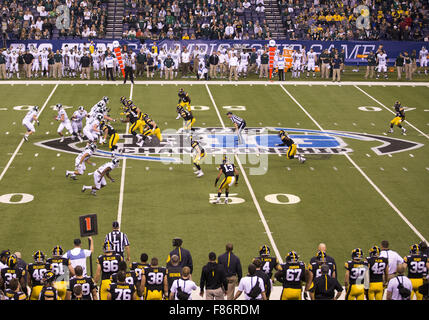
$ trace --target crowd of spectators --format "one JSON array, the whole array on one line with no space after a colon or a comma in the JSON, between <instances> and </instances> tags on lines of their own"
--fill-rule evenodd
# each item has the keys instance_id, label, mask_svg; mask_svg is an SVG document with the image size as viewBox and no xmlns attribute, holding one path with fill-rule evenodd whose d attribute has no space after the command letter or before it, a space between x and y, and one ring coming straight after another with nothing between
<instances>
[{"instance_id":1,"label":"crowd of spectators","mask_svg":"<svg viewBox=\"0 0 429 320\"><path fill-rule=\"evenodd\" d=\"M56 39L87 39L104 38L106 33L107 17L107 2L104 0L67 0L63 1L55 0L4 0L0 6L1 10L1 20L2 36L7 40L33 40ZM60 6L67 6L69 13L69 19L64 20L63 15L65 10L59 10ZM58 27L58 22L63 26Z\"/></svg>"},{"instance_id":2,"label":"crowd of spectators","mask_svg":"<svg viewBox=\"0 0 429 320\"><path fill-rule=\"evenodd\" d=\"M429 34L429 9L427 1L411 0L323 0L278 0L282 20L286 29L287 38L293 40L381 40L424 40ZM367 24L368 28L357 28L361 25ZM368 12L364 9L361 5L367 6ZM364 19L365 15L369 19Z\"/></svg>"},{"instance_id":3,"label":"crowd of spectators","mask_svg":"<svg viewBox=\"0 0 429 320\"><path fill-rule=\"evenodd\" d=\"M427 1L413 0L278 0L271 17L276 22L281 22L285 28L285 39L296 40L425 40L429 34L429 8ZM122 39L157 40L167 39L176 40L201 39L208 40L230 39L237 40L271 40L273 31L267 22L266 8L269 4L261 0L123 0L124 14L122 18ZM2 34L6 39L31 40L65 38L86 39L105 38L107 22L107 0L4 0L0 6ZM70 26L66 28L56 28L57 18L62 19L56 8L61 5L67 6L70 11Z\"/></svg>"},{"instance_id":4,"label":"crowd of spectators","mask_svg":"<svg viewBox=\"0 0 429 320\"><path fill-rule=\"evenodd\" d=\"M213 0L190 1L186 0L167 1L141 0L125 0L125 14L123 18L123 38L129 39L152 40L166 39L177 40L201 39L208 40L230 39L241 40L270 40L271 36L265 14L264 0L246 0L242 1L232 0L217 1Z\"/></svg>"}]
</instances>

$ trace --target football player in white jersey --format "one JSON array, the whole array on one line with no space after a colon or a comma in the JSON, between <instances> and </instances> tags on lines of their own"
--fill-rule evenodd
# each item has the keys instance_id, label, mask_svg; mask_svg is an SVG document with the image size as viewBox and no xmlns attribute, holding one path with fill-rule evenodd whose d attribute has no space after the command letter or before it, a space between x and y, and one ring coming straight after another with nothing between
<instances>
[{"instance_id":1,"label":"football player in white jersey","mask_svg":"<svg viewBox=\"0 0 429 320\"><path fill-rule=\"evenodd\" d=\"M93 65L94 78L95 77L97 79L99 78L100 62L100 56L98 52L99 51L95 51L91 54Z\"/></svg>"},{"instance_id":2,"label":"football player in white jersey","mask_svg":"<svg viewBox=\"0 0 429 320\"><path fill-rule=\"evenodd\" d=\"M62 132L65 128L70 133L68 134L72 134L73 130L71 124L71 123L64 108L63 108L62 104L57 104L56 107L58 114L55 118L58 121L60 121L57 131L60 136L61 137L60 142L64 142L64 136Z\"/></svg>"},{"instance_id":3,"label":"football player in white jersey","mask_svg":"<svg viewBox=\"0 0 429 320\"><path fill-rule=\"evenodd\" d=\"M49 57L49 53L47 49L45 48L43 48L40 54L41 62L41 75L45 76L46 78L49 74L49 62L48 64Z\"/></svg>"},{"instance_id":4,"label":"football player in white jersey","mask_svg":"<svg viewBox=\"0 0 429 320\"><path fill-rule=\"evenodd\" d=\"M384 78L386 79L388 78L387 73L387 56L386 52L382 49L378 51L377 56L377 74L376 78L379 79L381 71L382 72L384 73Z\"/></svg>"},{"instance_id":5,"label":"football player in white jersey","mask_svg":"<svg viewBox=\"0 0 429 320\"><path fill-rule=\"evenodd\" d=\"M29 110L25 116L22 121L22 125L26 126L27 131L24 135L24 140L28 142L28 137L35 132L35 128L32 122L35 121L39 125L39 121L37 117L39 109L38 106L34 106L31 110Z\"/></svg>"},{"instance_id":6,"label":"football player in white jersey","mask_svg":"<svg viewBox=\"0 0 429 320\"><path fill-rule=\"evenodd\" d=\"M306 48L307 47L303 46L300 51L301 55L302 55L301 64L301 72L304 73L306 65L307 65L307 59Z\"/></svg>"},{"instance_id":7,"label":"football player in white jersey","mask_svg":"<svg viewBox=\"0 0 429 320\"><path fill-rule=\"evenodd\" d=\"M37 48L33 48L32 52L31 52L34 58L32 64L32 68L31 66L32 73L36 79L38 77L38 73L40 70L40 51L37 50Z\"/></svg>"},{"instance_id":8,"label":"football player in white jersey","mask_svg":"<svg viewBox=\"0 0 429 320\"><path fill-rule=\"evenodd\" d=\"M75 49L72 48L69 53L69 61L70 77L76 77L76 66L77 68L76 54Z\"/></svg>"},{"instance_id":9,"label":"football player in white jersey","mask_svg":"<svg viewBox=\"0 0 429 320\"><path fill-rule=\"evenodd\" d=\"M317 53L313 51L312 47L309 52L307 54L307 77L309 77L310 73L311 70L314 78L315 78L315 68L317 61Z\"/></svg>"},{"instance_id":10,"label":"football player in white jersey","mask_svg":"<svg viewBox=\"0 0 429 320\"><path fill-rule=\"evenodd\" d=\"M177 77L178 73L178 70L181 58L181 52L180 45L177 44L175 47L175 48L171 54L171 58L173 59L174 63L173 69L174 73L174 77Z\"/></svg>"},{"instance_id":11,"label":"football player in white jersey","mask_svg":"<svg viewBox=\"0 0 429 320\"><path fill-rule=\"evenodd\" d=\"M83 106L79 106L77 110L74 112L71 118L72 122L72 126L73 134L72 138L73 140L77 137L82 143L81 130L82 132L82 125L83 119L87 117L87 112L84 108Z\"/></svg>"},{"instance_id":12,"label":"football player in white jersey","mask_svg":"<svg viewBox=\"0 0 429 320\"><path fill-rule=\"evenodd\" d=\"M78 154L78 155L75 159L75 167L74 171L72 171L66 170L66 178L70 176L73 180L77 180L76 177L78 175L83 175L86 169L86 164L89 164L95 167L96 163L92 162L88 159L92 156L96 149L96 144L94 143L89 143L82 152Z\"/></svg>"},{"instance_id":13,"label":"football player in white jersey","mask_svg":"<svg viewBox=\"0 0 429 320\"><path fill-rule=\"evenodd\" d=\"M15 72L18 79L20 78L19 71L18 59L19 55L17 51L15 50L13 50L9 57L10 61L10 68L9 66L10 77L12 77Z\"/></svg>"},{"instance_id":14,"label":"football player in white jersey","mask_svg":"<svg viewBox=\"0 0 429 320\"><path fill-rule=\"evenodd\" d=\"M165 68L164 63L164 61L167 57L167 53L163 47L159 52L158 59L160 62L160 78L162 78L162 75Z\"/></svg>"},{"instance_id":15,"label":"football player in white jersey","mask_svg":"<svg viewBox=\"0 0 429 320\"><path fill-rule=\"evenodd\" d=\"M97 140L99 135L100 135L100 123L103 119L103 114L99 113L93 118L91 117L87 118L86 124L84 128L83 129L83 133L90 142L93 142Z\"/></svg>"},{"instance_id":16,"label":"football player in white jersey","mask_svg":"<svg viewBox=\"0 0 429 320\"><path fill-rule=\"evenodd\" d=\"M302 59L302 55L300 51L294 50L294 52L292 54L292 78L300 78L301 68Z\"/></svg>"},{"instance_id":17,"label":"football player in white jersey","mask_svg":"<svg viewBox=\"0 0 429 320\"><path fill-rule=\"evenodd\" d=\"M239 76L244 76L242 77L247 78L247 71L249 60L249 55L247 52L243 51L242 51L240 53L240 60L239 64L238 69Z\"/></svg>"},{"instance_id":18,"label":"football player in white jersey","mask_svg":"<svg viewBox=\"0 0 429 320\"><path fill-rule=\"evenodd\" d=\"M116 181L110 176L110 172L119 166L119 159L115 158L110 161L106 163L101 166L93 173L94 181L94 185L92 186L83 185L82 190L80 191L85 192L85 190L91 190L91 194L95 196L97 191L107 185L105 177L106 175L112 182Z\"/></svg>"},{"instance_id":19,"label":"football player in white jersey","mask_svg":"<svg viewBox=\"0 0 429 320\"><path fill-rule=\"evenodd\" d=\"M423 46L419 53L419 56L420 68L424 70L425 75L427 75L428 56L429 53L427 49Z\"/></svg>"},{"instance_id":20,"label":"football player in white jersey","mask_svg":"<svg viewBox=\"0 0 429 320\"><path fill-rule=\"evenodd\" d=\"M6 62L5 65L6 69L6 73L8 80L10 77L10 53L11 55L10 49L6 49L8 50L4 50L2 53L4 57Z\"/></svg>"}]
</instances>

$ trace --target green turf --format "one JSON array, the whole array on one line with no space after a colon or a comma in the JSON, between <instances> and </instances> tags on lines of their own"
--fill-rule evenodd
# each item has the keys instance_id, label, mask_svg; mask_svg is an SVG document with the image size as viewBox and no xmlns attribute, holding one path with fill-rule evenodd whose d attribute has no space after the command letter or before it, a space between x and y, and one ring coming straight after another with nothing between
<instances>
[{"instance_id":1,"label":"green turf","mask_svg":"<svg viewBox=\"0 0 429 320\"><path fill-rule=\"evenodd\" d=\"M249 163L256 157L240 156L245 171L282 258L291 250L296 250L306 263L314 255L319 242L325 242L331 255L337 260L341 282L344 276L343 263L349 259L352 248L360 247L365 251L386 238L401 255L407 254L409 245L419 241L418 237L348 160L344 155L308 155L306 164L270 154L267 165L263 154L259 163ZM242 173L239 185L230 190L245 202L227 206L209 204L209 194L217 192L214 183L217 172L214 157L208 155L202 165L205 175L197 180L194 175L188 156L184 155L184 164L167 164L127 159L121 229L128 234L131 244L132 259L137 260L141 252L158 257L163 264L171 248L171 238L181 236L194 258L194 276L198 283L202 265L206 263L210 250L221 255L227 242L232 242L245 267L256 254L261 245L270 243ZM0 204L3 223L0 228L0 248L8 247L13 251L21 251L25 260L30 261L32 252L40 248L49 254L52 247L58 243L68 250L74 238L79 237L78 217L83 214L98 213L99 235L94 237L96 255L100 254L104 237L117 217L122 165L111 173L117 182L110 183L94 197L80 191L82 184L92 184L92 177L85 175L74 181L64 178L65 170L73 169L75 155L42 148L33 144L43 140L57 138L54 105L59 102L74 109L67 109L68 115L80 105L84 105L87 110L104 95L109 95L112 117L119 119L119 96L130 96L131 85L59 85L40 117L41 124L28 142L24 144L0 183L0 195L11 193L30 193L36 198L27 204ZM427 206L426 190L429 182L427 138L408 126L407 136L402 136L397 129L392 137L423 143L423 147L412 151L380 156L370 150L381 143L343 139L353 151L349 156L425 237L429 232L429 223L425 217ZM360 106L380 106L353 86L284 86L323 129L373 134L383 136L393 115L385 109L377 112L359 111ZM225 114L229 107L245 106L245 110L236 113L246 119L248 127L279 127L319 130L317 126L279 86L255 86L208 85L225 126L232 125ZM0 141L4 147L0 159L1 171L21 140L24 129L20 123L25 112L12 110L15 105L44 105L54 85L2 85L0 94L2 111ZM132 92L133 100L158 123L162 130L181 128L182 121L176 120L177 84L162 85L135 85ZM390 108L397 98L405 105L417 109L407 112L407 119L427 134L426 102L429 97L426 88L362 86L365 91ZM194 106L209 107L204 111L199 107L194 112L197 127L223 127L205 85L188 85L183 87L190 95ZM279 193L297 195L301 201L296 204L274 204L265 200L266 195ZM253 170L259 166L267 167L265 174L255 175ZM116 122L115 126L120 133L125 131L125 124ZM94 158L98 166L109 160Z\"/></svg>"}]
</instances>

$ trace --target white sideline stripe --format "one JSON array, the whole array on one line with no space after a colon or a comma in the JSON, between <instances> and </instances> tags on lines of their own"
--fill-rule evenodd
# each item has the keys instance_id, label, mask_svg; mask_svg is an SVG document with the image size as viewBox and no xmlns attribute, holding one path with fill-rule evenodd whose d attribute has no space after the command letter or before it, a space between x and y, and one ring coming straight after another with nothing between
<instances>
[{"instance_id":1,"label":"white sideline stripe","mask_svg":"<svg viewBox=\"0 0 429 320\"><path fill-rule=\"evenodd\" d=\"M376 99L365 91L357 86L358 85L353 86L356 88L374 101L387 110L393 114L395 114L395 112ZM422 135L428 139L429 139L429 137L428 135L424 133L419 129L408 121L406 119L405 122L406 123L411 127L417 131Z\"/></svg>"},{"instance_id":2,"label":"white sideline stripe","mask_svg":"<svg viewBox=\"0 0 429 320\"><path fill-rule=\"evenodd\" d=\"M368 182L380 195L389 205L400 217L410 228L421 240L427 242L427 241L423 236L410 222L401 212L379 188L365 173L351 158L346 152L344 155L350 162L361 174ZM313 122L321 131L325 131L320 125L304 108L282 85L280 85L287 94L302 110Z\"/></svg>"},{"instance_id":3,"label":"white sideline stripe","mask_svg":"<svg viewBox=\"0 0 429 320\"><path fill-rule=\"evenodd\" d=\"M124 192L125 182L126 161L126 157L123 157L122 164L121 179L120 190L118 206L117 222L119 223L119 231L121 227L121 225L123 207ZM130 91L130 99L132 99L133 93L133 84L131 84ZM129 127L129 122L127 122L126 129L126 133L128 133Z\"/></svg>"},{"instance_id":4,"label":"white sideline stripe","mask_svg":"<svg viewBox=\"0 0 429 320\"><path fill-rule=\"evenodd\" d=\"M16 156L17 155L25 140L22 137L22 139L18 145L18 146L14 152L9 160L9 161L2 172L0 176L0 181L2 180L5 174ZM48 103L52 96L56 90L58 86L58 84L55 85L55 86L48 97L37 115L37 119L38 119Z\"/></svg>"},{"instance_id":5,"label":"white sideline stripe","mask_svg":"<svg viewBox=\"0 0 429 320\"><path fill-rule=\"evenodd\" d=\"M272 236L272 232L271 232L260 206L249 180L240 160L236 154L235 158L243 176L253 200L255 206L258 212L261 221L265 229L265 231L269 239L271 245L279 262L283 263L280 253L276 245ZM206 88L211 100L215 110L218 116L224 130L226 127L220 114L211 92L207 84L206 83Z\"/></svg>"},{"instance_id":6,"label":"white sideline stripe","mask_svg":"<svg viewBox=\"0 0 429 320\"><path fill-rule=\"evenodd\" d=\"M429 82L383 82L349 81L345 81L338 84L331 81L287 81L283 83L276 81L265 80L255 81L229 81L225 80L221 81L178 80L176 80L171 81L159 80L146 80L134 81L134 84L147 85L178 85L176 84L185 85L234 85L232 86L241 85L286 85L286 86L290 85L297 86L301 85L306 86L310 85L321 86L354 86L358 85L365 86L382 86L386 87L397 86L408 86L413 87L418 86L429 87ZM75 85L118 85L124 82L121 80L112 81L102 80L9 80L7 81L0 81L0 85L41 85L39 84L47 85L52 84Z\"/></svg>"}]
</instances>

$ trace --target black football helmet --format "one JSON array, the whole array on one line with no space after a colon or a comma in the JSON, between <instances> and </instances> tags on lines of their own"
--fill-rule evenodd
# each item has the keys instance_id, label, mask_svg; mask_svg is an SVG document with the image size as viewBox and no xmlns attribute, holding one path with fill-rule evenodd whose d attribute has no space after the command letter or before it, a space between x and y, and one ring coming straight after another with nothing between
<instances>
[{"instance_id":1,"label":"black football helmet","mask_svg":"<svg viewBox=\"0 0 429 320\"><path fill-rule=\"evenodd\" d=\"M15 254L13 254L9 256L7 260L7 264L9 267L9 268L13 269L17 263L17 259L18 260Z\"/></svg>"},{"instance_id":2,"label":"black football helmet","mask_svg":"<svg viewBox=\"0 0 429 320\"><path fill-rule=\"evenodd\" d=\"M286 262L290 262L293 263L298 262L299 258L298 254L294 251L290 251L287 255L286 258Z\"/></svg>"},{"instance_id":3,"label":"black football helmet","mask_svg":"<svg viewBox=\"0 0 429 320\"><path fill-rule=\"evenodd\" d=\"M40 250L36 250L38 251L34 252L33 257L34 261L37 263L41 263L45 261L45 254Z\"/></svg>"},{"instance_id":4,"label":"black football helmet","mask_svg":"<svg viewBox=\"0 0 429 320\"><path fill-rule=\"evenodd\" d=\"M409 251L411 255L416 255L420 254L420 248L418 244L413 244L415 245L410 246L410 250Z\"/></svg>"},{"instance_id":5,"label":"black football helmet","mask_svg":"<svg viewBox=\"0 0 429 320\"><path fill-rule=\"evenodd\" d=\"M52 255L55 256L62 256L63 254L63 250L61 246L58 245L54 247L52 251Z\"/></svg>"},{"instance_id":6,"label":"black football helmet","mask_svg":"<svg viewBox=\"0 0 429 320\"><path fill-rule=\"evenodd\" d=\"M377 246L373 246L369 251L370 256L373 257L378 257L380 253L380 248Z\"/></svg>"},{"instance_id":7,"label":"black football helmet","mask_svg":"<svg viewBox=\"0 0 429 320\"><path fill-rule=\"evenodd\" d=\"M363 253L361 249L360 248L357 248L353 249L353 250L351 255L352 259L361 260L363 256Z\"/></svg>"},{"instance_id":8,"label":"black football helmet","mask_svg":"<svg viewBox=\"0 0 429 320\"><path fill-rule=\"evenodd\" d=\"M269 256L270 254L270 250L269 246L265 245L264 245L260 247L259 252L260 256Z\"/></svg>"}]
</instances>

